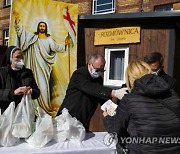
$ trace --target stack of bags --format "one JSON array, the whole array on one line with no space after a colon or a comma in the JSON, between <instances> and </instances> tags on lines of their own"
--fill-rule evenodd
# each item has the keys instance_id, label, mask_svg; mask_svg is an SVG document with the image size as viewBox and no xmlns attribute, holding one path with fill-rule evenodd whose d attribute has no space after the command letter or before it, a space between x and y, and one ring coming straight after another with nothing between
<instances>
[{"instance_id":1,"label":"stack of bags","mask_svg":"<svg viewBox=\"0 0 180 154\"><path fill-rule=\"evenodd\" d=\"M35 147L42 147L47 144L47 143L53 139L57 142L72 141L82 141L85 137L85 129L81 123L75 118L74 118L69 114L67 109L63 110L61 115L60 115L53 120L52 117L45 112L40 108L37 108L38 114L38 118L37 116L36 122L34 122L35 118L34 108L33 107L31 97L30 95L24 95L21 101L18 105L16 109L15 108L15 103L11 102L8 108L1 115L1 111L0 114L0 145L3 146L12 146L17 144L20 143L20 138L24 138L27 143Z\"/></svg>"}]
</instances>

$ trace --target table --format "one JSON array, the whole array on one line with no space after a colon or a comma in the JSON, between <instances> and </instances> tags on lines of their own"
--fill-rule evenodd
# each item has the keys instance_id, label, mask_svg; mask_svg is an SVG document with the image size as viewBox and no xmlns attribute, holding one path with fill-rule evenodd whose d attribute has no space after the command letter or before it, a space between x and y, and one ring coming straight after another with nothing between
<instances>
[{"instance_id":1,"label":"table","mask_svg":"<svg viewBox=\"0 0 180 154\"><path fill-rule=\"evenodd\" d=\"M76 142L76 143L69 141L68 141L61 143L57 143L54 141L53 140L41 148L35 148L31 146L26 142L23 140L22 139L21 143L15 146L9 147L0 147L0 154L7 154L11 153L16 154L27 154L31 153L36 154L114 154L116 153L116 149L115 148L111 148L104 144L103 140L105 135L108 133L106 132L93 132L91 133L87 133L85 139L80 143Z\"/></svg>"}]
</instances>

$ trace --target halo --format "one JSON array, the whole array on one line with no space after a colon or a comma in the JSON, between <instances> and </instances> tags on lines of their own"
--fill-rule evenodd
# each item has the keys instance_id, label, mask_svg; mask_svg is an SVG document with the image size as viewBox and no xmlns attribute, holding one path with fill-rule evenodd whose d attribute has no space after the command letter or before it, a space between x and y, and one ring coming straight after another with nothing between
<instances>
[{"instance_id":1,"label":"halo","mask_svg":"<svg viewBox=\"0 0 180 154\"><path fill-rule=\"evenodd\" d=\"M45 17L40 16L39 18L38 16L36 20L35 18L33 25L32 23L33 26L33 28L36 32L37 29L37 25L38 27L39 22L44 22L48 25L47 26L48 33L51 33L52 25L50 21L47 17Z\"/></svg>"}]
</instances>

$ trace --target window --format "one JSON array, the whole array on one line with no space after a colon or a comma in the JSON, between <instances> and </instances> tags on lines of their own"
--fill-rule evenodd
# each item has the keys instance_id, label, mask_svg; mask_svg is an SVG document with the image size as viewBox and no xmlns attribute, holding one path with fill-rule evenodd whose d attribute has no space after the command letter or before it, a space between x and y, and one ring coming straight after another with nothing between
<instances>
[{"instance_id":1,"label":"window","mask_svg":"<svg viewBox=\"0 0 180 154\"><path fill-rule=\"evenodd\" d=\"M105 67L106 71L104 73L104 84L105 86L116 87L121 87L125 82L125 72L127 65L128 67L129 53L129 47L123 47L119 48L106 48L105 51L105 57L106 63Z\"/></svg>"},{"instance_id":2,"label":"window","mask_svg":"<svg viewBox=\"0 0 180 154\"><path fill-rule=\"evenodd\" d=\"M164 5L162 6L155 6L155 9L153 10L158 11L169 11L173 10L173 6L171 5Z\"/></svg>"},{"instance_id":3,"label":"window","mask_svg":"<svg viewBox=\"0 0 180 154\"><path fill-rule=\"evenodd\" d=\"M5 0L5 6L7 6L11 5L11 0Z\"/></svg>"},{"instance_id":4,"label":"window","mask_svg":"<svg viewBox=\"0 0 180 154\"><path fill-rule=\"evenodd\" d=\"M4 30L4 41L3 45L4 45L8 46L9 38L9 29L5 29L7 30Z\"/></svg>"},{"instance_id":5,"label":"window","mask_svg":"<svg viewBox=\"0 0 180 154\"><path fill-rule=\"evenodd\" d=\"M92 13L93 15L102 14L115 13L115 0L93 0L93 6Z\"/></svg>"}]
</instances>

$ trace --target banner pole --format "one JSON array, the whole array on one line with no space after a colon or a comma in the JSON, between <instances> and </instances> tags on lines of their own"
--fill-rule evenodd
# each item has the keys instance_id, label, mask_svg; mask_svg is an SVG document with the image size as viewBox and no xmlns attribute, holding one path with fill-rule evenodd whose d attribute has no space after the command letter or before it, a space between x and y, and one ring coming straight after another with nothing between
<instances>
[{"instance_id":1,"label":"banner pole","mask_svg":"<svg viewBox=\"0 0 180 154\"><path fill-rule=\"evenodd\" d=\"M71 65L70 67L71 64L70 59L70 45L68 48L68 55L69 59L68 57L69 61L69 80L70 80L71 68L70 70Z\"/></svg>"}]
</instances>

